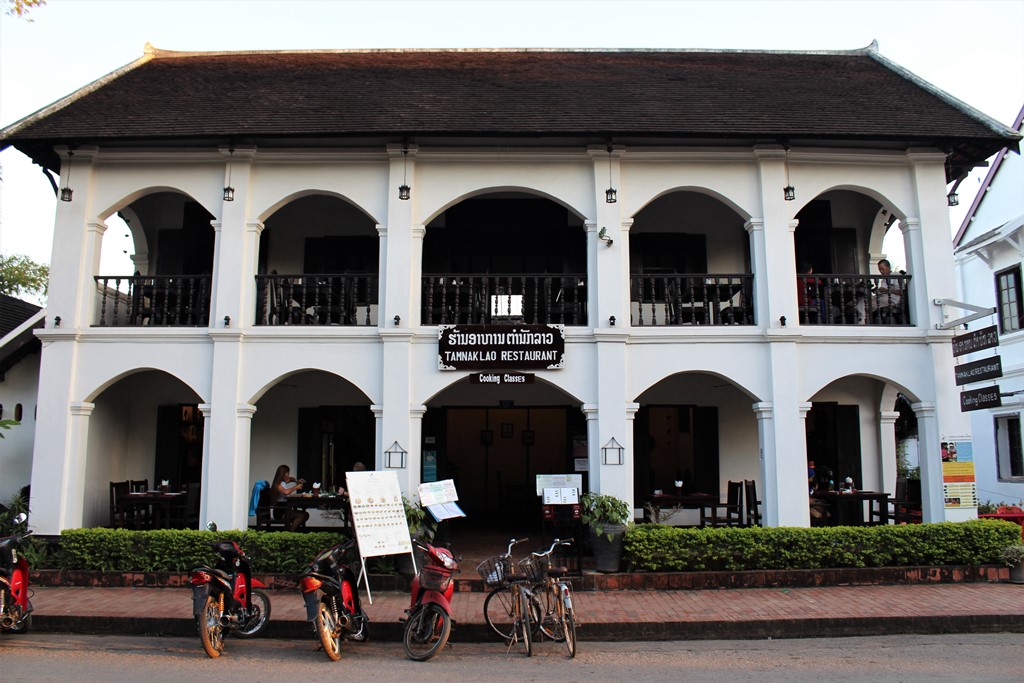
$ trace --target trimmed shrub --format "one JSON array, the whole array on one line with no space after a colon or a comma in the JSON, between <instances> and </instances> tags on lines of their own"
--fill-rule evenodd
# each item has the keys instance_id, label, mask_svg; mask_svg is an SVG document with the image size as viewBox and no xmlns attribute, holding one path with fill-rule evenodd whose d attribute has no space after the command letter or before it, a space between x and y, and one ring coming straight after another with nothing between
<instances>
[{"instance_id":1,"label":"trimmed shrub","mask_svg":"<svg viewBox=\"0 0 1024 683\"><path fill-rule=\"evenodd\" d=\"M638 525L627 533L624 542L624 556L627 566L635 570L658 571L720 571L841 568L998 564L1001 548L1020 540L1020 526L1000 520L975 520L967 522L861 527L767 528L763 527L686 529L650 524Z\"/></svg>"},{"instance_id":2,"label":"trimmed shrub","mask_svg":"<svg viewBox=\"0 0 1024 683\"><path fill-rule=\"evenodd\" d=\"M259 573L296 573L304 569L319 551L343 541L348 536L335 532L302 533L229 530L225 531L165 530L139 531L120 529L68 529L62 532L57 557L57 568L65 570L128 571L149 572L185 572L196 566L214 562L216 558L211 546L216 540L235 540L253 562L253 571Z\"/></svg>"}]
</instances>

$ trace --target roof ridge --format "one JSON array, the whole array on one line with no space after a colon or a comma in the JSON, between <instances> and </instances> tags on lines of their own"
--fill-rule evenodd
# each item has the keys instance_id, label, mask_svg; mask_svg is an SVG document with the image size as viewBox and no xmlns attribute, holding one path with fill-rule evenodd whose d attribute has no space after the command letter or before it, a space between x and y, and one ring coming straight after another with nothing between
<instances>
[{"instance_id":1,"label":"roof ridge","mask_svg":"<svg viewBox=\"0 0 1024 683\"><path fill-rule=\"evenodd\" d=\"M758 49L694 48L579 48L533 47L415 48L347 48L313 49L250 50L196 51L180 51L158 48L147 42L144 49L145 55L159 59L168 59L209 56L273 55L348 54L375 54L388 53L392 54L471 53L542 53L647 54L728 54L821 55L851 56L877 52L877 41L873 41L869 46L845 50L780 50Z\"/></svg>"}]
</instances>

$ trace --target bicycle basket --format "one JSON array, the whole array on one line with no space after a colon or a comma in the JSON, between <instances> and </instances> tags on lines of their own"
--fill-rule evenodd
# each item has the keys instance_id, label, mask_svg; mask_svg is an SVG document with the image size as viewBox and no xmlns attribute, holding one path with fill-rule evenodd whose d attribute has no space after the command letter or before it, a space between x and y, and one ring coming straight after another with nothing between
<instances>
[{"instance_id":1,"label":"bicycle basket","mask_svg":"<svg viewBox=\"0 0 1024 683\"><path fill-rule=\"evenodd\" d=\"M423 566L420 571L419 576L420 589L441 592L446 591L452 580L451 572L445 569L431 566Z\"/></svg>"},{"instance_id":2,"label":"bicycle basket","mask_svg":"<svg viewBox=\"0 0 1024 683\"><path fill-rule=\"evenodd\" d=\"M509 558L502 556L496 556L483 560L477 567L477 571L488 587L496 587L504 583L508 574L510 573L508 568Z\"/></svg>"},{"instance_id":3,"label":"bicycle basket","mask_svg":"<svg viewBox=\"0 0 1024 683\"><path fill-rule=\"evenodd\" d=\"M547 566L544 558L536 557L531 555L525 558L518 563L521 570L531 582L542 582L545 578L545 573Z\"/></svg>"}]
</instances>

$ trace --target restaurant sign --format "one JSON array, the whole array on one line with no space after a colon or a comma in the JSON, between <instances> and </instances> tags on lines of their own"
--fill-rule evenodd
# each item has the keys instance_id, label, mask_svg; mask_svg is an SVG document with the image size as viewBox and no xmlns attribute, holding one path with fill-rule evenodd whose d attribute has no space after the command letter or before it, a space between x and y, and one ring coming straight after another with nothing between
<instances>
[{"instance_id":1,"label":"restaurant sign","mask_svg":"<svg viewBox=\"0 0 1024 683\"><path fill-rule=\"evenodd\" d=\"M955 382L957 386L1000 378L1003 374L1001 363L1001 357L997 355L993 357L978 361L963 364L955 366Z\"/></svg>"},{"instance_id":2,"label":"restaurant sign","mask_svg":"<svg viewBox=\"0 0 1024 683\"><path fill-rule=\"evenodd\" d=\"M535 379L535 375L530 373L506 372L480 372L469 375L470 384L487 384L496 386L500 386L524 384L533 384Z\"/></svg>"},{"instance_id":3,"label":"restaurant sign","mask_svg":"<svg viewBox=\"0 0 1024 683\"><path fill-rule=\"evenodd\" d=\"M955 357L998 346L998 333L996 325L955 336L952 341L954 358Z\"/></svg>"},{"instance_id":4,"label":"restaurant sign","mask_svg":"<svg viewBox=\"0 0 1024 683\"><path fill-rule=\"evenodd\" d=\"M564 352L565 346L564 325L524 325L440 325L438 331L438 369L443 370L496 370L561 369L564 365Z\"/></svg>"},{"instance_id":5,"label":"restaurant sign","mask_svg":"<svg viewBox=\"0 0 1024 683\"><path fill-rule=\"evenodd\" d=\"M990 408L1001 406L1000 390L997 384L994 386L971 390L961 392L961 412L965 412Z\"/></svg>"}]
</instances>

